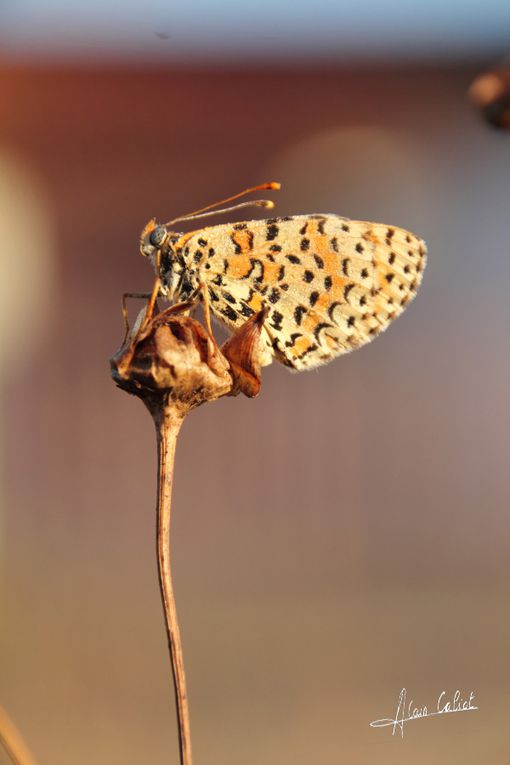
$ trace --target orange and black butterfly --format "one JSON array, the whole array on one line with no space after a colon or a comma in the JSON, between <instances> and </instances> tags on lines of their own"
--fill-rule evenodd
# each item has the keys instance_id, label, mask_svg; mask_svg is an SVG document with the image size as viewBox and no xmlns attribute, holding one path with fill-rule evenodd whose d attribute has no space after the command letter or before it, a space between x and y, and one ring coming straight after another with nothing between
<instances>
[{"instance_id":1,"label":"orange and black butterfly","mask_svg":"<svg viewBox=\"0 0 510 765\"><path fill-rule=\"evenodd\" d=\"M251 205L273 207L271 202L259 200L216 211L211 209L252 191L279 188L279 184L269 182L162 225L152 219L143 229L140 245L141 253L153 262L158 280L154 296L163 295L171 301L184 301L199 293L217 319L231 329L238 328L251 316L265 307L267 315L262 330L262 364L269 364L274 359L295 370L313 368L369 342L398 316L418 291L426 261L426 247L423 240L406 230L395 226L364 221L355 221L333 214L304 214L209 226L187 233L175 232L173 227L176 223Z\"/></svg>"}]
</instances>

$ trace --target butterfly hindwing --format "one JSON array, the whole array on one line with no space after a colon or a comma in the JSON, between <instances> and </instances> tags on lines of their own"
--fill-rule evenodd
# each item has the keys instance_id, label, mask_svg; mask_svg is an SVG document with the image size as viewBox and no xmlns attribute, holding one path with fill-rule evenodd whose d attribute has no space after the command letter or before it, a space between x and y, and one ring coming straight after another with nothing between
<instances>
[{"instance_id":1,"label":"butterfly hindwing","mask_svg":"<svg viewBox=\"0 0 510 765\"><path fill-rule=\"evenodd\" d=\"M207 285L212 312L229 327L238 327L265 304L269 309L263 335L266 347L266 364L273 357L295 370L311 368L367 343L398 316L415 293L421 281L426 255L424 242L409 232L397 227L347 219L334 215L300 215L209 227L185 236L184 259L196 278Z\"/></svg>"}]
</instances>

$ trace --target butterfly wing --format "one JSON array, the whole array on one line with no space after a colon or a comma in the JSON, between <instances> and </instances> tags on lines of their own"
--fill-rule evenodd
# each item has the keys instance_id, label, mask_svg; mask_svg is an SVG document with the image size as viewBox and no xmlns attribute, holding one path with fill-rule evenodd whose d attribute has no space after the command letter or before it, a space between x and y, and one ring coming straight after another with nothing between
<instances>
[{"instance_id":1,"label":"butterfly wing","mask_svg":"<svg viewBox=\"0 0 510 765\"><path fill-rule=\"evenodd\" d=\"M207 284L213 313L229 327L238 327L251 315L265 304L270 309L264 328L267 364L273 357L295 370L312 368L367 343L383 330L401 313L417 291L426 261L426 249L423 241L404 229L370 222L348 220L334 215L307 215L246 222L227 226L214 226L197 232L186 240L198 272L197 277Z\"/></svg>"}]
</instances>

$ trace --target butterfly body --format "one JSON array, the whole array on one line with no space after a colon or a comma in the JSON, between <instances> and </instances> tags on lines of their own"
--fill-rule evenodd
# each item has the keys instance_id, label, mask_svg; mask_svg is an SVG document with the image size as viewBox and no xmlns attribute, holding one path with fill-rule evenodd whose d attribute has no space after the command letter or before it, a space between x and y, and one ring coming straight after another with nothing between
<instances>
[{"instance_id":1,"label":"butterfly body","mask_svg":"<svg viewBox=\"0 0 510 765\"><path fill-rule=\"evenodd\" d=\"M424 241L402 228L363 221L353 221L330 213L279 217L206 227L183 235L168 231L158 259L158 270L162 291L172 299L184 300L203 283L207 288L211 312L230 329L238 328L251 316L265 306L269 310L262 333L262 363L266 364L275 359L295 370L313 368L369 342L398 316L417 291L426 261L426 250ZM142 251L156 263L155 252L150 251L150 235L157 224L150 222L142 235Z\"/></svg>"}]
</instances>

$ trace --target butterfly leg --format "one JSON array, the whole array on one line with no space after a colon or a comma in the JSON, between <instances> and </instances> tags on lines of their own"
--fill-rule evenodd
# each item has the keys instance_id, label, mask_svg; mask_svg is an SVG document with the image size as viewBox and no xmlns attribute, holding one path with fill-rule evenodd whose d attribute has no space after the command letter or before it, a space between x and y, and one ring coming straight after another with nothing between
<instances>
[{"instance_id":1,"label":"butterfly leg","mask_svg":"<svg viewBox=\"0 0 510 765\"><path fill-rule=\"evenodd\" d=\"M210 309L209 293L205 283L201 282L197 288L192 293L186 302L172 306L173 309L180 310L190 310L198 305L201 299L203 305L204 319L207 331L216 349L218 348L212 329Z\"/></svg>"},{"instance_id":2,"label":"butterfly leg","mask_svg":"<svg viewBox=\"0 0 510 765\"><path fill-rule=\"evenodd\" d=\"M153 317L156 301L160 293L161 289L161 283L159 278L156 278L154 286L152 291L149 297L145 318L142 324L141 329L143 330L151 320Z\"/></svg>"},{"instance_id":3,"label":"butterfly leg","mask_svg":"<svg viewBox=\"0 0 510 765\"><path fill-rule=\"evenodd\" d=\"M125 335L122 345L127 341L130 331L130 327L128 319L127 308L127 304L126 302L128 298L132 298L143 299L149 300L151 297L151 293L127 292L122 295L122 312L123 320L125 327Z\"/></svg>"},{"instance_id":4,"label":"butterfly leg","mask_svg":"<svg viewBox=\"0 0 510 765\"><path fill-rule=\"evenodd\" d=\"M185 301L173 304L163 311L158 315L158 319L161 317L167 317L176 314L185 313L190 311L196 308L199 302L199 291L197 290Z\"/></svg>"},{"instance_id":5,"label":"butterfly leg","mask_svg":"<svg viewBox=\"0 0 510 765\"><path fill-rule=\"evenodd\" d=\"M204 318L207 330L216 347L217 346L212 330L210 312L210 306L209 295L208 290L206 285L203 281L199 286L199 290L201 294L203 305L204 314Z\"/></svg>"},{"instance_id":6,"label":"butterfly leg","mask_svg":"<svg viewBox=\"0 0 510 765\"><path fill-rule=\"evenodd\" d=\"M210 307L208 291L205 283L201 283L190 295L185 301L173 305L164 311L162 315L170 315L176 313L182 313L193 310L202 300L204 313L204 319L207 331L215 347L218 348L212 329L210 315Z\"/></svg>"},{"instance_id":7,"label":"butterfly leg","mask_svg":"<svg viewBox=\"0 0 510 765\"><path fill-rule=\"evenodd\" d=\"M210 314L210 307L208 291L205 283L201 283L198 287L189 297L186 301L172 305L163 313L178 313L191 310L199 304L201 298L203 305L205 322L207 331L216 349L219 349L212 330ZM128 336L130 328L127 316L126 298L131 297L148 299L148 303L144 319L140 328L140 332L145 329L153 317L157 299L161 288L159 279L156 279L152 293L124 293L122 300L122 311L126 332L124 343Z\"/></svg>"}]
</instances>

